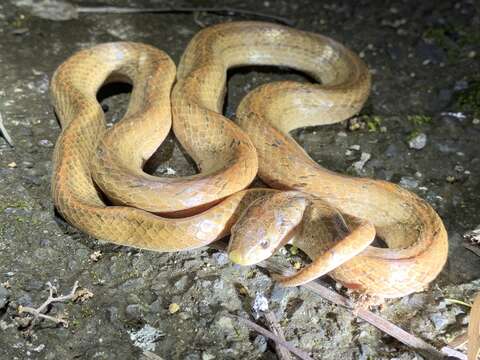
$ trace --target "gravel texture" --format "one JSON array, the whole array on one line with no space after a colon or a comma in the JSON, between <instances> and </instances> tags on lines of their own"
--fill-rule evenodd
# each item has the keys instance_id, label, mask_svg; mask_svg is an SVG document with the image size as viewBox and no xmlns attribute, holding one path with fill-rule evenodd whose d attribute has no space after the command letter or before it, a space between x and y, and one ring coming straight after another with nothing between
<instances>
[{"instance_id":1,"label":"gravel texture","mask_svg":"<svg viewBox=\"0 0 480 360\"><path fill-rule=\"evenodd\" d=\"M199 13L195 22L193 14L81 15L76 19L58 20L72 9L54 6L42 13L28 0L8 0L0 3L0 113L16 147L12 149L0 136L0 359L139 359L143 351L150 351L166 359L277 359L271 343L228 315L253 316L252 303L274 310L288 340L318 359L420 359L421 357L348 312L304 290L279 288L262 269L233 266L224 254L211 250L164 254L114 246L91 238L64 223L54 212L50 192L52 149L60 130L48 98L49 80L55 68L73 52L103 42L124 40L145 42L163 49L177 62L190 38L200 29L198 22L209 25L248 17ZM441 214L449 233L450 247L449 261L441 274L427 291L386 303L378 312L439 348L466 329L469 308L447 299L469 302L480 289L480 258L463 246L463 235L479 226L480 194L480 64L480 15L477 3L467 0L453 2L363 1L279 1L226 1L224 5L280 15L296 20L296 27L330 36L361 54L373 73L373 91L362 113L355 119L331 126L298 130L293 135L315 160L331 170L359 176L370 176L398 183L425 198ZM225 114L234 116L236 105L248 91L263 83L281 79L307 80L300 74L281 69L256 67L230 71ZM48 297L48 280L63 294L68 293L76 280L93 294L80 301L53 304L50 316L62 316L69 321L68 329L43 320L26 332L18 306L38 306ZM196 171L171 136L158 152L161 162L155 173L185 175ZM103 103L109 123L120 119L125 109L129 94L110 95L105 91ZM95 2L100 5L139 6L167 6L174 1L106 0ZM216 1L175 1L176 6L215 6ZM55 20L44 19L55 11Z\"/></svg>"}]
</instances>

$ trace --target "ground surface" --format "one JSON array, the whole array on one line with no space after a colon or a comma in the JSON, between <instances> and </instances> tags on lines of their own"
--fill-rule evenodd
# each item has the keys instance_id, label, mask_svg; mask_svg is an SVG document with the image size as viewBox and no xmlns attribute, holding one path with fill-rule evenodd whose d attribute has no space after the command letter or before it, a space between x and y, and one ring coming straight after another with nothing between
<instances>
[{"instance_id":1,"label":"ground surface","mask_svg":"<svg viewBox=\"0 0 480 360\"><path fill-rule=\"evenodd\" d=\"M46 20L33 15L27 1L11 0L0 3L0 112L15 143L13 150L0 138L0 322L0 359L137 359L146 348L167 359L276 359L273 348L248 328L226 316L230 313L249 316L251 299L257 293L265 295L281 321L288 340L311 353L315 359L420 359L418 355L347 312L303 290L278 288L260 269L234 267L222 253L201 250L175 254L162 254L117 247L94 240L63 223L54 214L49 190L53 145L60 131L48 98L49 79L56 66L75 51L103 42L123 40L146 42L163 49L177 62L190 37L200 29L192 14L91 15L68 21ZM296 27L331 36L361 54L373 73L373 91L359 121L295 132L296 138L315 159L329 169L398 182L428 200L441 215L449 232L450 252L446 267L428 291L391 302L379 313L439 347L466 329L468 307L453 303L448 298L469 302L479 289L480 259L462 246L464 233L480 225L480 151L480 105L480 14L473 1L423 2L391 1L377 2L231 1L227 5L281 15L296 20ZM18 305L37 306L48 296L46 281L50 281L66 294L77 280L94 295L83 302L54 305L50 315L64 314L70 325L67 329L48 322L39 323L29 335L18 329ZM231 72L226 113L231 116L242 95L259 84L281 78L299 78L286 71L267 69ZM165 174L170 167L182 175L195 171L184 158L177 144L171 138L162 149L164 160L157 172ZM105 99L110 120L119 118L128 96L122 95ZM198 18L206 25L245 18L201 13ZM167 5L164 1L127 1L96 1L103 5ZM181 2L189 6L215 5L214 1ZM364 153L372 155L364 165L352 166ZM423 133L427 144L420 150L409 148L409 139L422 148ZM179 310L171 315L169 305L178 304Z\"/></svg>"}]
</instances>

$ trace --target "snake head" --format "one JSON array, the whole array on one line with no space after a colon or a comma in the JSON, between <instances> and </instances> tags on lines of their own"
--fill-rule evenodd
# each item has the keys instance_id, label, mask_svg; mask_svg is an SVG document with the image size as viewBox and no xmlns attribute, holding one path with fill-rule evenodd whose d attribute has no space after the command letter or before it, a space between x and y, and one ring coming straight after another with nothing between
<instances>
[{"instance_id":1,"label":"snake head","mask_svg":"<svg viewBox=\"0 0 480 360\"><path fill-rule=\"evenodd\" d=\"M232 262L242 265L250 265L255 264L264 260L271 256L276 250L287 243L294 235L298 227L302 221L304 211L308 204L308 199L300 192L281 192L264 196L251 203L243 213L237 222L232 228L228 251L229 257Z\"/></svg>"}]
</instances>

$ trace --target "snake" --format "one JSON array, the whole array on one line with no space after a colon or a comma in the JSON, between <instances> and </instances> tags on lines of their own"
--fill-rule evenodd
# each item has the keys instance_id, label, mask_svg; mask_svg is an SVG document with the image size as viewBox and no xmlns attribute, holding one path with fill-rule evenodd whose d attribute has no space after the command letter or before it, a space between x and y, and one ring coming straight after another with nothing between
<instances>
[{"instance_id":1,"label":"snake","mask_svg":"<svg viewBox=\"0 0 480 360\"><path fill-rule=\"evenodd\" d=\"M448 239L442 220L429 204L414 194L390 182L340 174L326 169L313 160L289 134L296 128L338 123L358 113L369 95L371 78L367 65L354 53L332 38L272 23L241 21L210 26L195 34L181 57L178 68L165 52L146 44L131 42L111 42L78 51L61 64L53 74L50 90L52 102L62 129L55 145L53 156L52 195L54 206L66 221L91 236L117 244L161 252L171 252L200 248L232 234L228 249L230 260L240 264L252 264L270 256L280 247L289 242L301 249L313 261L294 275L277 278L284 286L297 286L327 273L348 288L386 298L398 297L422 290L439 274L447 259ZM245 96L238 107L234 122L222 114L226 92L227 70L252 65L282 66L299 71L309 76L313 82L278 81L260 86ZM197 174L183 177L154 176L144 171L145 164L171 131L197 166ZM111 127L106 125L104 112L96 97L98 90L107 83L119 81L133 85L127 110L122 119ZM256 175L270 188L249 188ZM387 248L370 245L375 238L383 240Z\"/></svg>"}]
</instances>

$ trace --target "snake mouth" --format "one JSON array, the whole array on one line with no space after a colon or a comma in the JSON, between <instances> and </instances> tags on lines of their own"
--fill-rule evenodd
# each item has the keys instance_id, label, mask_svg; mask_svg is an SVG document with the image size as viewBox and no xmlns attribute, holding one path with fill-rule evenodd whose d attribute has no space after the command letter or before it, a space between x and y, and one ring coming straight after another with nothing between
<instances>
[{"instance_id":1,"label":"snake mouth","mask_svg":"<svg viewBox=\"0 0 480 360\"><path fill-rule=\"evenodd\" d=\"M230 259L233 263L245 266L255 264L255 261L252 261L248 256L244 256L244 254L239 250L233 250L228 253Z\"/></svg>"}]
</instances>

